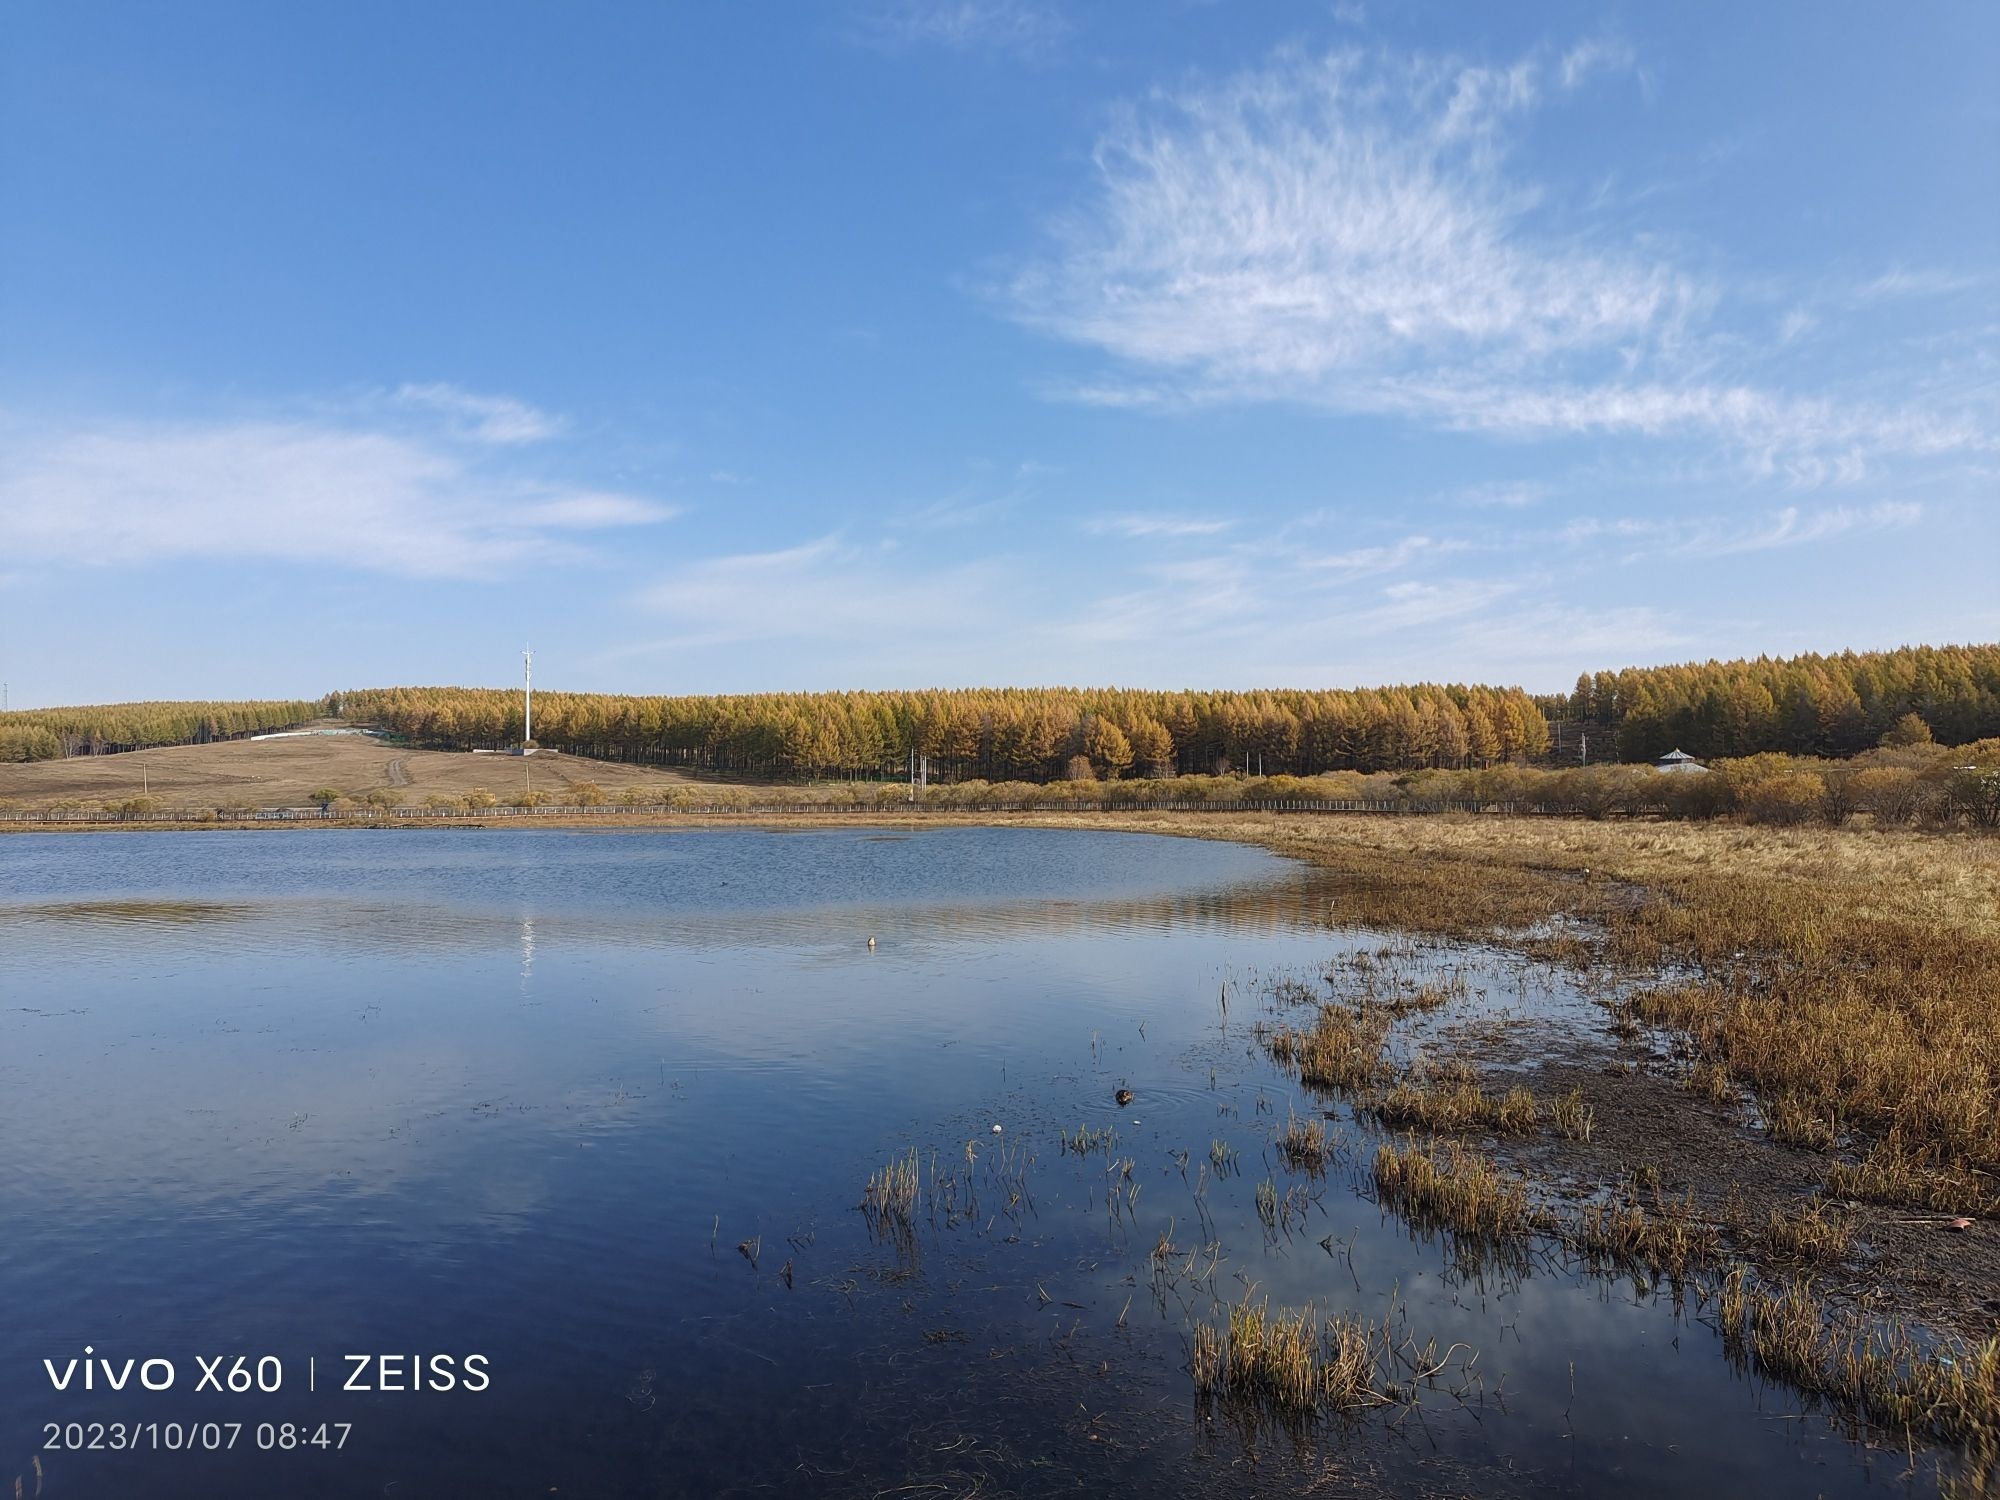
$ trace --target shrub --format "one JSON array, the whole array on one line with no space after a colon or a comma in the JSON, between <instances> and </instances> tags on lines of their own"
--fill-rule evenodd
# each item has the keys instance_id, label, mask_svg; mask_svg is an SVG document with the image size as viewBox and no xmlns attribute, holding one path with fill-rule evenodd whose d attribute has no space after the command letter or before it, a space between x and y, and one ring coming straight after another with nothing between
<instances>
[{"instance_id":1,"label":"shrub","mask_svg":"<svg viewBox=\"0 0 2000 1500\"><path fill-rule=\"evenodd\" d=\"M1857 810L1866 813L1877 823L1888 825L1905 825L1919 818L1932 795L1932 789L1914 769L1902 766L1878 765L1855 770L1847 777L1847 791Z\"/></svg>"},{"instance_id":2,"label":"shrub","mask_svg":"<svg viewBox=\"0 0 2000 1500\"><path fill-rule=\"evenodd\" d=\"M1809 771L1795 771L1760 778L1739 786L1737 793L1738 810L1751 821L1768 824L1793 825L1809 821L1824 803L1826 792L1825 783L1819 775Z\"/></svg>"}]
</instances>

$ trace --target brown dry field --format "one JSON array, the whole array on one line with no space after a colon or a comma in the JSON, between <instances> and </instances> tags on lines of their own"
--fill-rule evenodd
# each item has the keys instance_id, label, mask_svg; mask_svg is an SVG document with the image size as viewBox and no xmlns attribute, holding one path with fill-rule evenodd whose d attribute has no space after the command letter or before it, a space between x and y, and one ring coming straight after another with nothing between
<instances>
[{"instance_id":1,"label":"brown dry field","mask_svg":"<svg viewBox=\"0 0 2000 1500\"><path fill-rule=\"evenodd\" d=\"M689 779L674 772L545 753L529 758L403 748L358 735L263 740L244 740L21 764L0 764L0 802L35 808L58 800L114 801L149 793L165 809L227 806L303 807L314 790L329 786L354 797L380 787L403 788L407 802L419 806L427 795L461 796L480 787L503 799L532 781L534 789L559 793L576 782L592 782L613 796L629 788L683 784Z\"/></svg>"}]
</instances>

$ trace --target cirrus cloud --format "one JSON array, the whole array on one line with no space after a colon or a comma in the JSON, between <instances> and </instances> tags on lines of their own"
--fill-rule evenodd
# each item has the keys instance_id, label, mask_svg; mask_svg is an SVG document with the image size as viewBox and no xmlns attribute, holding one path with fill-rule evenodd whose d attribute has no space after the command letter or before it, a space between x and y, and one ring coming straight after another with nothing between
<instances>
[{"instance_id":1,"label":"cirrus cloud","mask_svg":"<svg viewBox=\"0 0 2000 1500\"><path fill-rule=\"evenodd\" d=\"M1120 111L1096 146L1092 190L1053 228L1048 248L999 288L1006 311L1026 326L1108 357L1098 371L1044 387L1059 398L1106 407L1173 409L1218 402L1283 401L1519 440L1556 436L1693 437L1746 459L1753 471L1804 485L1855 479L1880 457L1923 460L1995 447L1991 400L1963 390L1907 407L1884 406L1827 376L1816 390L1760 365L1755 342L1727 320L1736 303L1721 276L1688 270L1654 240L1574 205L1515 167L1512 148L1530 117L1598 73L1635 67L1630 48L1601 40L1496 66L1348 49L1320 57L1286 50L1260 68L1155 94Z\"/></svg>"},{"instance_id":2,"label":"cirrus cloud","mask_svg":"<svg viewBox=\"0 0 2000 1500\"><path fill-rule=\"evenodd\" d=\"M10 431L0 441L0 547L16 559L43 564L126 565L186 558L250 558L302 562L422 577L492 577L528 560L580 560L590 555L577 534L667 521L677 510L649 499L495 469L449 439L323 420L241 420L200 422L104 422Z\"/></svg>"}]
</instances>

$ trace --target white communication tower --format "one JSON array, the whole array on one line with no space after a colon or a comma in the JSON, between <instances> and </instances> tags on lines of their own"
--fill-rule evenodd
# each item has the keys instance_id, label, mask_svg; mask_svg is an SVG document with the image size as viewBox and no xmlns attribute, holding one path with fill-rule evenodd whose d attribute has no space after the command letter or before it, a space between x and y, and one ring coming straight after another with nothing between
<instances>
[{"instance_id":1,"label":"white communication tower","mask_svg":"<svg viewBox=\"0 0 2000 1500\"><path fill-rule=\"evenodd\" d=\"M533 742L532 723L532 649L524 646L524 723L523 742L524 748Z\"/></svg>"}]
</instances>

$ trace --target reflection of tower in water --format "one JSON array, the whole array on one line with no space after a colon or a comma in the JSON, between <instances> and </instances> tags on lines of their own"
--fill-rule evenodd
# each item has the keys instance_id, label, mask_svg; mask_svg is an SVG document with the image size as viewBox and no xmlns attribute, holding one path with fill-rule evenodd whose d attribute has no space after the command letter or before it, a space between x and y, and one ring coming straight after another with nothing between
<instances>
[{"instance_id":1,"label":"reflection of tower in water","mask_svg":"<svg viewBox=\"0 0 2000 1500\"><path fill-rule=\"evenodd\" d=\"M533 916L524 915L520 919L521 983L524 994L532 982L535 945L535 925Z\"/></svg>"}]
</instances>

